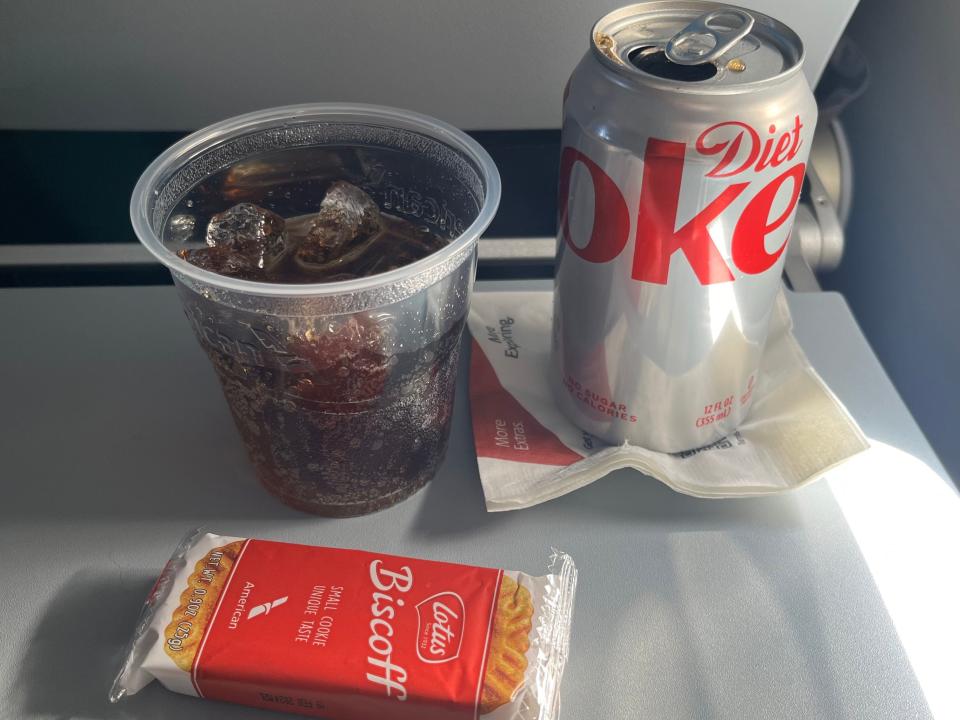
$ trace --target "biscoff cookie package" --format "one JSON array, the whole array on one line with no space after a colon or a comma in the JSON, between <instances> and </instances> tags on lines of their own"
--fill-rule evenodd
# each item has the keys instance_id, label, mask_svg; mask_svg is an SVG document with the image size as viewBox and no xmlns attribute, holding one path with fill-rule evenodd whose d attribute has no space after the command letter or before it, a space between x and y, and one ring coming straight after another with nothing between
<instances>
[{"instance_id":1,"label":"biscoff cookie package","mask_svg":"<svg viewBox=\"0 0 960 720\"><path fill-rule=\"evenodd\" d=\"M577 573L570 556L554 551L547 575L536 577L521 572L478 567L356 550L308 546L196 532L187 537L176 550L151 592L110 697L114 702L139 691L153 680L178 693L335 720L451 720L482 717L486 720L556 720L559 714L559 688L566 662Z\"/></svg>"}]
</instances>

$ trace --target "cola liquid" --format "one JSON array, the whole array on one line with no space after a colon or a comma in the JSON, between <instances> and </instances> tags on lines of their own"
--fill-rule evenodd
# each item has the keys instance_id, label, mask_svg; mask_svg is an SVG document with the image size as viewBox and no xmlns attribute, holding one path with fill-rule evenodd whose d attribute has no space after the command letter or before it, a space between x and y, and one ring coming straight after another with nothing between
<instances>
[{"instance_id":1,"label":"cola liquid","mask_svg":"<svg viewBox=\"0 0 960 720\"><path fill-rule=\"evenodd\" d=\"M202 345L219 377L232 414L262 485L287 505L308 512L337 517L365 514L386 508L412 495L433 477L444 457L450 429L463 319L425 348L388 355L377 350L377 336L365 338L355 325L356 316L332 325L325 335L287 336L293 363L285 368L273 362L261 365L250 363L222 343L221 334L209 334L207 312L223 313L199 295L186 304ZM367 318L373 327L389 324L390 318ZM317 346L319 336L329 341Z\"/></svg>"},{"instance_id":2,"label":"cola liquid","mask_svg":"<svg viewBox=\"0 0 960 720\"><path fill-rule=\"evenodd\" d=\"M392 315L373 310L337 315L276 317L256 328L221 303L181 286L186 312L221 381L230 409L262 484L287 505L331 517L363 514L387 507L412 494L433 476L444 455L448 438L464 316L427 344L403 341L406 332ZM189 262L224 275L261 282L290 283L333 282L372 275L406 265L446 245L451 237L388 212L389 201L369 199L361 186L371 173L359 151L299 148L245 161L204 180L176 206L165 224L164 241ZM330 200L338 193L364 207L359 214Z\"/></svg>"}]
</instances>

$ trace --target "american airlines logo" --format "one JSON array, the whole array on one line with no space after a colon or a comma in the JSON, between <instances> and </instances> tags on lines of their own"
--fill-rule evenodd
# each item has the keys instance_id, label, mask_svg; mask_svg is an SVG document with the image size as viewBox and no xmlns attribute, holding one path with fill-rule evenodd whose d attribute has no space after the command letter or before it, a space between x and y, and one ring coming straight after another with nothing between
<instances>
[{"instance_id":1,"label":"american airlines logo","mask_svg":"<svg viewBox=\"0 0 960 720\"><path fill-rule=\"evenodd\" d=\"M288 596L284 596L276 599L270 602L254 606L248 611L247 618L249 620L259 616L269 614L270 611L286 603L288 599Z\"/></svg>"}]
</instances>

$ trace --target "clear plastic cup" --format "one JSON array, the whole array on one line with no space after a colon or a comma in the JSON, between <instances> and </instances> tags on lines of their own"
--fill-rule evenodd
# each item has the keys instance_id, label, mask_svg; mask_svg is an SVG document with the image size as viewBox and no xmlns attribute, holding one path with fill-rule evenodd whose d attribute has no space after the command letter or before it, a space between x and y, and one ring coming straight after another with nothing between
<instances>
[{"instance_id":1,"label":"clear plastic cup","mask_svg":"<svg viewBox=\"0 0 960 720\"><path fill-rule=\"evenodd\" d=\"M385 508L413 494L433 477L444 456L449 433L461 338L475 273L477 240L494 217L500 198L500 179L493 161L477 143L453 127L429 117L390 108L360 105L312 104L271 109L241 116L202 129L169 148L146 169L132 194L131 217L135 231L146 248L170 269L189 321L219 375L225 395L260 480L271 493L290 506L327 516L351 516ZM290 172L310 174L310 164L322 156L328 173L332 162L372 196L384 210L451 239L448 245L421 260L385 273L344 281L309 284L274 284L225 277L188 264L164 241L170 216L191 192L238 164L247 169L267 164L256 183L284 176L282 170L258 158L297 157ZM237 199L224 197L219 212Z\"/></svg>"}]
</instances>

